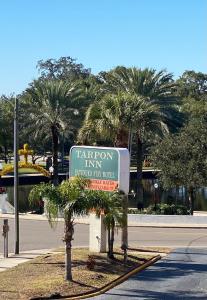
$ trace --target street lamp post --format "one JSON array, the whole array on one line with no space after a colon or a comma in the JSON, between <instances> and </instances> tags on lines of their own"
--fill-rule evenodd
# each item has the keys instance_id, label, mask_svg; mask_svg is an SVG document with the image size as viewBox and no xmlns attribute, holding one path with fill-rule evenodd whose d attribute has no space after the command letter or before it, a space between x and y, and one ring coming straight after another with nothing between
<instances>
[{"instance_id":1,"label":"street lamp post","mask_svg":"<svg viewBox=\"0 0 207 300\"><path fill-rule=\"evenodd\" d=\"M158 187L159 187L158 183L155 183L154 186L154 206L155 212L157 209L157 197Z\"/></svg>"},{"instance_id":2,"label":"street lamp post","mask_svg":"<svg viewBox=\"0 0 207 300\"><path fill-rule=\"evenodd\" d=\"M19 254L19 210L18 191L18 142L19 144L18 137L18 98L15 98L14 118L14 199L15 219L15 248L14 250L15 254Z\"/></svg>"},{"instance_id":3,"label":"street lamp post","mask_svg":"<svg viewBox=\"0 0 207 300\"><path fill-rule=\"evenodd\" d=\"M63 130L62 137L62 148L61 155L61 159L62 173L64 170L64 132Z\"/></svg>"}]
</instances>

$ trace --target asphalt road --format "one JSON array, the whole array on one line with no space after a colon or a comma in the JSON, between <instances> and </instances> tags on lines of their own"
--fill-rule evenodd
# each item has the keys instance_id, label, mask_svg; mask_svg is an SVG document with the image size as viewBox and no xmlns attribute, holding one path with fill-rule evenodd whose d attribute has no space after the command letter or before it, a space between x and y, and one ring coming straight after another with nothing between
<instances>
[{"instance_id":1,"label":"asphalt road","mask_svg":"<svg viewBox=\"0 0 207 300\"><path fill-rule=\"evenodd\" d=\"M118 300L137 299L141 300L145 299L156 300L172 300L183 299L187 300L196 299L207 299L207 248L187 248L179 248L163 259L147 269L131 277L126 281L102 295L87 299L100 300Z\"/></svg>"},{"instance_id":2,"label":"asphalt road","mask_svg":"<svg viewBox=\"0 0 207 300\"><path fill-rule=\"evenodd\" d=\"M129 245L131 246L135 245L136 246L140 244L142 246L157 246L177 248L180 247L207 247L207 229L191 228L156 228L144 227L146 228L138 227L129 227Z\"/></svg>"},{"instance_id":3,"label":"asphalt road","mask_svg":"<svg viewBox=\"0 0 207 300\"><path fill-rule=\"evenodd\" d=\"M53 249L64 245L62 240L64 233L64 227L63 222L58 222L53 230L47 221L43 221L29 220L20 219L19 232L19 239L20 251L43 249ZM81 225L77 224L75 227L75 233L74 237L73 246L88 246L89 225ZM9 233L9 253L14 252L14 219L9 219L9 226L10 228ZM0 253L4 252L3 251L3 238L0 234ZM1 228L4 220L0 219Z\"/></svg>"},{"instance_id":4,"label":"asphalt road","mask_svg":"<svg viewBox=\"0 0 207 300\"><path fill-rule=\"evenodd\" d=\"M129 247L148 246L159 246L176 248L181 247L205 247L207 244L207 229L162 228L136 227L129 227ZM64 231L63 222L59 222L54 230L51 229L47 221L41 221L20 219L20 251L43 249L50 249L63 246L62 238ZM89 242L89 225L77 224L75 227L73 246L88 246ZM9 235L9 252L14 252L14 219L9 219L9 224L10 228ZM115 236L115 242L120 245L121 234L121 230L119 230L118 235ZM0 234L0 253L3 253L3 238ZM2 228L3 219L0 219L0 228Z\"/></svg>"}]
</instances>

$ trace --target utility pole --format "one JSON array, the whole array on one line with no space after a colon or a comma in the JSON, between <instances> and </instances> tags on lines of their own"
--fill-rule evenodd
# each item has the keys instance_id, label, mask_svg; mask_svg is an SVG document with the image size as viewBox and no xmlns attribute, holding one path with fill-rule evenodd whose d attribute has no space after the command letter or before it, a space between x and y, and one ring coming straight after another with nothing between
<instances>
[{"instance_id":1,"label":"utility pole","mask_svg":"<svg viewBox=\"0 0 207 300\"><path fill-rule=\"evenodd\" d=\"M15 248L14 252L15 254L19 254L19 210L18 191L18 147L19 149L18 140L18 99L19 98L15 97L14 120L14 198L15 218Z\"/></svg>"}]
</instances>

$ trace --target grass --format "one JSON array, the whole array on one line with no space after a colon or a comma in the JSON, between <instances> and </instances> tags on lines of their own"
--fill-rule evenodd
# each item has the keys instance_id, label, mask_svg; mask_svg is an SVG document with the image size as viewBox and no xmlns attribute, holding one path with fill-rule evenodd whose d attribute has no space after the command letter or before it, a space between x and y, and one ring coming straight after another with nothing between
<instances>
[{"instance_id":1,"label":"grass","mask_svg":"<svg viewBox=\"0 0 207 300\"><path fill-rule=\"evenodd\" d=\"M22 300L35 299L40 299L44 297L48 298L55 294L57 299L59 295L64 296L71 295L77 295L82 293L95 291L113 281L122 275L146 262L155 255L151 253L142 252L141 254L133 249L128 254L128 259L126 264L123 263L123 255L121 250L116 250L115 256L115 260L112 261L108 259L105 253L89 253L87 248L80 249L73 249L72 267L73 277L73 282L68 282L64 280L65 271L63 250L55 253L37 257L29 262L24 263L13 268L0 273L0 300L12 300L17 299ZM89 270L87 267L88 254L93 255L95 262L94 270Z\"/></svg>"}]
</instances>

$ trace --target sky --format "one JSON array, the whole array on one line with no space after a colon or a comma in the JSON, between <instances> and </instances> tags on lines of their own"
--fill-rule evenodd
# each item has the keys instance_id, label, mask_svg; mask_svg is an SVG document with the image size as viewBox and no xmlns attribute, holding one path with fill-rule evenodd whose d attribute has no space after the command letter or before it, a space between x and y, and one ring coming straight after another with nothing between
<instances>
[{"instance_id":1,"label":"sky","mask_svg":"<svg viewBox=\"0 0 207 300\"><path fill-rule=\"evenodd\" d=\"M148 67L158 70L164 69L173 74L175 79L182 75L185 70L207 73L207 0L7 0L0 2L0 94L10 95L20 93L26 89L29 83L38 78L37 61L51 58L58 59L63 56L70 56L77 59L77 63L81 63L87 68L91 68L92 73L96 74L101 71L107 71L118 65L142 68Z\"/></svg>"}]
</instances>

